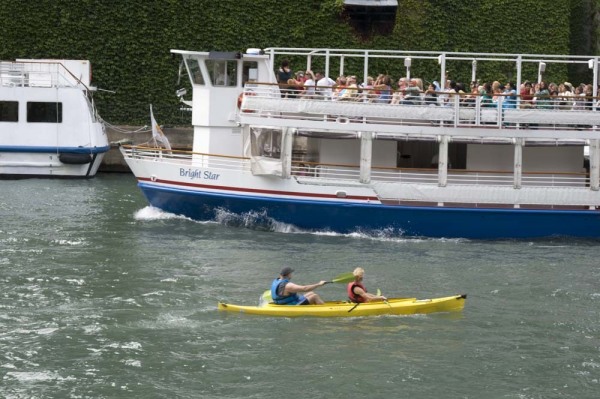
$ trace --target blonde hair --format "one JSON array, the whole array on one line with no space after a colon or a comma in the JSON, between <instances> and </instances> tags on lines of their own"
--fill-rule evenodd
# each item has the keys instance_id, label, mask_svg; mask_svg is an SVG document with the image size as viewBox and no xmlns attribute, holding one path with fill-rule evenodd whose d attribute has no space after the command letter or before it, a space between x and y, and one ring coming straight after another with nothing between
<instances>
[{"instance_id":1,"label":"blonde hair","mask_svg":"<svg viewBox=\"0 0 600 399\"><path fill-rule=\"evenodd\" d=\"M356 277L363 277L364 273L364 269L360 267L358 267L354 269L353 274Z\"/></svg>"}]
</instances>

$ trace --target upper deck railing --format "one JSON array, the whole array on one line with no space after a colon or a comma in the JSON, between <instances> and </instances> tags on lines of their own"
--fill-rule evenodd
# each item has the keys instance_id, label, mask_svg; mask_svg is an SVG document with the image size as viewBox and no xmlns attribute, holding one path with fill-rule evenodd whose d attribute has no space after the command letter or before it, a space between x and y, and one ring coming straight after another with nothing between
<instances>
[{"instance_id":1,"label":"upper deck railing","mask_svg":"<svg viewBox=\"0 0 600 399\"><path fill-rule=\"evenodd\" d=\"M409 99L382 103L374 100L370 90L354 88L354 94L351 98L336 99L328 88L307 95L308 91L286 88L282 90L277 85L253 83L245 87L239 116L242 123L295 127L299 129L329 129L345 131L373 131L383 138L390 136L439 134L439 128L462 128L451 134L478 139L482 135L510 139L516 138L568 140L600 139L600 107L596 105L597 98L578 96L540 99L536 101L521 101L517 98L500 95L493 101L476 94L464 94L439 92L433 101L422 93Z\"/></svg>"},{"instance_id":2,"label":"upper deck railing","mask_svg":"<svg viewBox=\"0 0 600 399\"><path fill-rule=\"evenodd\" d=\"M42 62L28 62L0 61L0 86L9 87L33 87L42 88L65 87L80 87L81 89L90 90L81 80L65 67L62 63L46 61Z\"/></svg>"},{"instance_id":3,"label":"upper deck railing","mask_svg":"<svg viewBox=\"0 0 600 399\"><path fill-rule=\"evenodd\" d=\"M350 60L358 60L362 62L362 73L359 77L361 82L366 82L369 75L376 76L380 71L373 71L371 65L380 59L390 60L404 66L408 79L417 70L419 63L430 62L437 64L439 71L439 81L443 83L447 78L448 66L460 63L468 63L471 70L471 81L476 81L482 64L492 62L500 64L506 64L514 67L516 87L519 88L523 80L524 69L537 71L536 81L541 81L547 68L554 64L561 65L579 65L586 66L592 72L593 96L597 96L599 64L600 56L542 54L487 53L429 51L382 50L311 48L268 48L263 51L270 56L271 66L274 71L278 67L275 61L284 58L304 58L306 62L306 69L311 70L315 64L323 65L325 76L332 76L334 65L339 75L344 75L346 70L346 63Z\"/></svg>"}]
</instances>

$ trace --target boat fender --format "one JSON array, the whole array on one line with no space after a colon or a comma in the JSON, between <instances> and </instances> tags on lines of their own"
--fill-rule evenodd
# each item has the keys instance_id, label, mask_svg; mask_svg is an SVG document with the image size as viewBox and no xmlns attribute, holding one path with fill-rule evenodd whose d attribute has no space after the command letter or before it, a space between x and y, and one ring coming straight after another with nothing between
<instances>
[{"instance_id":1,"label":"boat fender","mask_svg":"<svg viewBox=\"0 0 600 399\"><path fill-rule=\"evenodd\" d=\"M59 161L65 164L79 165L91 163L92 159L92 155L84 153L59 153Z\"/></svg>"}]
</instances>

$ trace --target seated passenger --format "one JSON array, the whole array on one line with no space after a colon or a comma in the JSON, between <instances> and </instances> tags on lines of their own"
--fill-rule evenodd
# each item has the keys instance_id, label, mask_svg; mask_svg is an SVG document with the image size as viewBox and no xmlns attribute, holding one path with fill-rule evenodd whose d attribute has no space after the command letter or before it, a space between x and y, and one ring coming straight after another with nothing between
<instances>
[{"instance_id":1,"label":"seated passenger","mask_svg":"<svg viewBox=\"0 0 600 399\"><path fill-rule=\"evenodd\" d=\"M544 109L548 109L552 108L549 90L548 90L544 81L541 81L537 87L537 89L533 95L536 106L536 108Z\"/></svg>"},{"instance_id":2,"label":"seated passenger","mask_svg":"<svg viewBox=\"0 0 600 399\"><path fill-rule=\"evenodd\" d=\"M323 280L318 283L307 285L299 285L295 284L290 281L294 270L290 267L284 267L281 271L278 277L274 279L271 285L271 295L273 300L276 304L289 305L297 305L320 304L324 303L318 294L311 291L326 284L327 282ZM304 292L304 295L299 294Z\"/></svg>"},{"instance_id":3,"label":"seated passenger","mask_svg":"<svg viewBox=\"0 0 600 399\"><path fill-rule=\"evenodd\" d=\"M334 87L332 99L334 100L338 100L341 96L343 96L346 90L347 86L347 79L345 76L341 75L336 80L335 89Z\"/></svg>"},{"instance_id":4,"label":"seated passenger","mask_svg":"<svg viewBox=\"0 0 600 399\"><path fill-rule=\"evenodd\" d=\"M372 76L368 76L366 82L360 85L361 96L361 100L365 102L371 102L371 101L374 97L373 92L374 92L373 88L374 82L374 80Z\"/></svg>"},{"instance_id":5,"label":"seated passenger","mask_svg":"<svg viewBox=\"0 0 600 399\"><path fill-rule=\"evenodd\" d=\"M337 83L330 78L325 76L323 72L317 72L316 75L317 82L316 87L316 95L320 98L326 100L331 100L333 96L333 89Z\"/></svg>"},{"instance_id":6,"label":"seated passenger","mask_svg":"<svg viewBox=\"0 0 600 399\"><path fill-rule=\"evenodd\" d=\"M299 70L294 76L288 80L288 98L295 98L300 97L304 88L304 74Z\"/></svg>"},{"instance_id":7,"label":"seated passenger","mask_svg":"<svg viewBox=\"0 0 600 399\"><path fill-rule=\"evenodd\" d=\"M514 87L514 83L510 81L506 83L505 88L503 92L504 97L503 98L503 108L506 109L512 109L516 108L516 91Z\"/></svg>"},{"instance_id":8,"label":"seated passenger","mask_svg":"<svg viewBox=\"0 0 600 399\"><path fill-rule=\"evenodd\" d=\"M406 92L404 97L400 103L406 105L417 105L421 103L421 97L420 90L418 86L418 80L413 78L414 79L410 79L409 85L406 89Z\"/></svg>"},{"instance_id":9,"label":"seated passenger","mask_svg":"<svg viewBox=\"0 0 600 399\"><path fill-rule=\"evenodd\" d=\"M341 101L356 101L358 98L358 91L357 80L356 76L353 75L346 78L346 86L343 92L339 95L338 100Z\"/></svg>"},{"instance_id":10,"label":"seated passenger","mask_svg":"<svg viewBox=\"0 0 600 399\"><path fill-rule=\"evenodd\" d=\"M484 107L492 107L496 105L493 103L492 94L492 85L488 82L487 82L482 85L480 91L479 89L479 93L481 97L481 106Z\"/></svg>"},{"instance_id":11,"label":"seated passenger","mask_svg":"<svg viewBox=\"0 0 600 399\"><path fill-rule=\"evenodd\" d=\"M529 81L525 81L522 85L520 92L520 108L532 108L533 106L533 97L532 86L530 82Z\"/></svg>"},{"instance_id":12,"label":"seated passenger","mask_svg":"<svg viewBox=\"0 0 600 399\"><path fill-rule=\"evenodd\" d=\"M392 97L391 80L388 75L381 75L375 83L374 88L377 92L378 96L374 102L387 104L390 103Z\"/></svg>"},{"instance_id":13,"label":"seated passenger","mask_svg":"<svg viewBox=\"0 0 600 399\"><path fill-rule=\"evenodd\" d=\"M406 94L406 90L408 86L407 78L405 77L401 77L398 81L398 86L397 91L394 92L390 103L395 105L400 103L404 98Z\"/></svg>"},{"instance_id":14,"label":"seated passenger","mask_svg":"<svg viewBox=\"0 0 600 399\"><path fill-rule=\"evenodd\" d=\"M316 85L317 81L314 74L313 74L312 70L307 70L305 74L306 79L305 80L303 84L304 90L303 94L303 98L305 98L310 99L315 97L316 95Z\"/></svg>"},{"instance_id":15,"label":"seated passenger","mask_svg":"<svg viewBox=\"0 0 600 399\"><path fill-rule=\"evenodd\" d=\"M430 83L428 86L427 90L425 92L424 101L426 105L438 105L438 100L437 95L434 84Z\"/></svg>"},{"instance_id":16,"label":"seated passenger","mask_svg":"<svg viewBox=\"0 0 600 399\"><path fill-rule=\"evenodd\" d=\"M348 297L351 302L357 303L361 303L368 302L376 300L381 300L385 301L388 299L382 295L376 295L368 293L363 283L364 273L364 268L358 267L352 272L355 278L353 282L348 283L347 287Z\"/></svg>"}]
</instances>

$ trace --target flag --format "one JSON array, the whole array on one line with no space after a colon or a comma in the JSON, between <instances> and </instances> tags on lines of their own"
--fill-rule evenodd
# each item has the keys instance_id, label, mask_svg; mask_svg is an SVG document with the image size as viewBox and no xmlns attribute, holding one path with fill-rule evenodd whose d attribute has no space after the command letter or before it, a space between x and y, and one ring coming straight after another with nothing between
<instances>
[{"instance_id":1,"label":"flag","mask_svg":"<svg viewBox=\"0 0 600 399\"><path fill-rule=\"evenodd\" d=\"M171 150L171 147L169 141L164 133L160 127L157 123L154 117L152 109L152 105L150 105L150 111L152 130L152 136L154 140L157 144L160 143L168 150Z\"/></svg>"}]
</instances>

